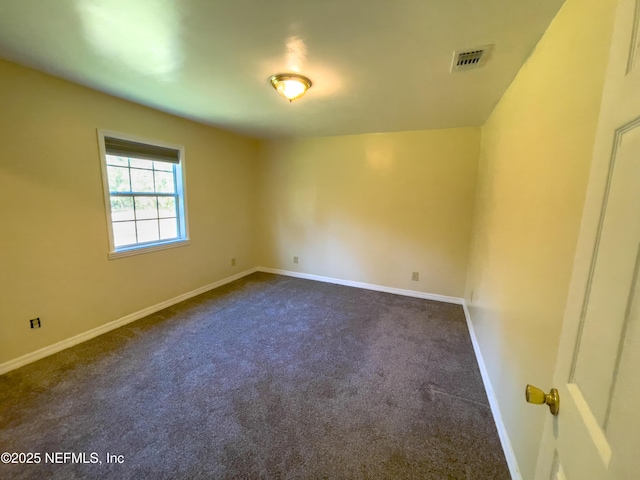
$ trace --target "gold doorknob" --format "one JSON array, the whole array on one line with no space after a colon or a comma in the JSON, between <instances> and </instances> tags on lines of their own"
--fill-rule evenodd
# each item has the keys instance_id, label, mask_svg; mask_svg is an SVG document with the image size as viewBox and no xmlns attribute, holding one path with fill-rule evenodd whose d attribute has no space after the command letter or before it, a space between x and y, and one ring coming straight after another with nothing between
<instances>
[{"instance_id":1,"label":"gold doorknob","mask_svg":"<svg viewBox=\"0 0 640 480\"><path fill-rule=\"evenodd\" d=\"M560 403L558 389L552 388L549 394L544 393L544 391L529 384L526 387L525 392L526 402L534 404L545 404L549 406L551 414L558 415Z\"/></svg>"}]
</instances>

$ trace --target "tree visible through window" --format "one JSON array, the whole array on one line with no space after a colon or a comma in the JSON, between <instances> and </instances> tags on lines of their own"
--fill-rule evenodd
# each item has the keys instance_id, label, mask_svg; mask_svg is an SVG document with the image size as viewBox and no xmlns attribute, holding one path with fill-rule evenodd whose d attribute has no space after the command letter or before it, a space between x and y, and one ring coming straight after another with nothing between
<instances>
[{"instance_id":1,"label":"tree visible through window","mask_svg":"<svg viewBox=\"0 0 640 480\"><path fill-rule=\"evenodd\" d=\"M184 198L182 178L181 150L137 142L101 134L104 150L106 177L110 223L110 238L113 253L130 250L139 250L144 247L155 247L186 240L186 225L184 217Z\"/></svg>"}]
</instances>

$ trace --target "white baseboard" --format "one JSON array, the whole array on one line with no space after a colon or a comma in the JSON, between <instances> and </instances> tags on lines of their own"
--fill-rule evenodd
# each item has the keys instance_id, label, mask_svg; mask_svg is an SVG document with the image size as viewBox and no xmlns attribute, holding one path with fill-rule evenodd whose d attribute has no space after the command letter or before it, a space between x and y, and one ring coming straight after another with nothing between
<instances>
[{"instance_id":1,"label":"white baseboard","mask_svg":"<svg viewBox=\"0 0 640 480\"><path fill-rule=\"evenodd\" d=\"M40 349L4 363L0 364L0 375L41 359L48 356L81 343L88 340L142 318L183 301L211 290L231 282L255 272L257 268L253 268L204 286L128 315L72 337Z\"/></svg>"},{"instance_id":2,"label":"white baseboard","mask_svg":"<svg viewBox=\"0 0 640 480\"><path fill-rule=\"evenodd\" d=\"M488 398L494 420L510 473L512 480L522 480L522 476L520 472L515 454L505 426L502 417L494 390L483 358L471 319L469 311L464 299L462 304L473 347L484 385Z\"/></svg>"},{"instance_id":3,"label":"white baseboard","mask_svg":"<svg viewBox=\"0 0 640 480\"><path fill-rule=\"evenodd\" d=\"M480 348L465 300L460 298L383 286L328 277L258 266L257 271L265 272L330 283L366 289L450 303L461 305L463 308L470 336L477 361L488 398L491 410L512 480L522 480L516 457L510 440L502 419L498 404Z\"/></svg>"},{"instance_id":4,"label":"white baseboard","mask_svg":"<svg viewBox=\"0 0 640 480\"><path fill-rule=\"evenodd\" d=\"M428 293L417 291L396 288L341 279L297 272L276 269L265 267L257 267L257 271L282 275L318 281L371 290L413 297L461 305L464 305L464 300L461 298Z\"/></svg>"},{"instance_id":5,"label":"white baseboard","mask_svg":"<svg viewBox=\"0 0 640 480\"><path fill-rule=\"evenodd\" d=\"M511 476L513 480L522 480L515 455L501 415L495 394L482 356L466 302L461 298L402 289L309 274L263 267L255 267L149 307L75 336L1 364L0 365L0 375L28 364L78 344L193 297L231 282L258 271L342 285L395 294L462 305L472 343L493 416Z\"/></svg>"}]
</instances>

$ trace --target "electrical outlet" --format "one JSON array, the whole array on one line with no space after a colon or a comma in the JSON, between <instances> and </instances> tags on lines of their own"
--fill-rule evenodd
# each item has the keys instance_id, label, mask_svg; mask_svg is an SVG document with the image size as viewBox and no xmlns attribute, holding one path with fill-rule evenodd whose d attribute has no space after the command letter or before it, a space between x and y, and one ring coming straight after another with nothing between
<instances>
[{"instance_id":1,"label":"electrical outlet","mask_svg":"<svg viewBox=\"0 0 640 480\"><path fill-rule=\"evenodd\" d=\"M231 258L231 266L236 266L236 260L235 258Z\"/></svg>"},{"instance_id":2,"label":"electrical outlet","mask_svg":"<svg viewBox=\"0 0 640 480\"><path fill-rule=\"evenodd\" d=\"M299 258L298 256L294 256L293 258L293 262L294 264L298 264L299 262Z\"/></svg>"},{"instance_id":3,"label":"electrical outlet","mask_svg":"<svg viewBox=\"0 0 640 480\"><path fill-rule=\"evenodd\" d=\"M419 272L412 272L412 281L419 281Z\"/></svg>"},{"instance_id":4,"label":"electrical outlet","mask_svg":"<svg viewBox=\"0 0 640 480\"><path fill-rule=\"evenodd\" d=\"M470 303L474 302L473 301L474 293L473 289L470 294Z\"/></svg>"},{"instance_id":5,"label":"electrical outlet","mask_svg":"<svg viewBox=\"0 0 640 480\"><path fill-rule=\"evenodd\" d=\"M34 329L36 328L40 328L41 326L41 322L39 317L37 317L37 318L29 320L30 324L30 328Z\"/></svg>"}]
</instances>

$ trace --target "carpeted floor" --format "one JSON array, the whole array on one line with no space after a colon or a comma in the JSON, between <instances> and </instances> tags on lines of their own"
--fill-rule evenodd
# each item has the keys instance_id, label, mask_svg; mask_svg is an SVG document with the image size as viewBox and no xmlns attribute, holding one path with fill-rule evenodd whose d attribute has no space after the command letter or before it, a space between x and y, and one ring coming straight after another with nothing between
<instances>
[{"instance_id":1,"label":"carpeted floor","mask_svg":"<svg viewBox=\"0 0 640 480\"><path fill-rule=\"evenodd\" d=\"M0 478L42 479L106 478L121 479L287 479L509 479L506 465L460 306L262 273L256 273L0 377L0 452L39 452L42 463L25 465L0 464ZM85 454L84 464L64 453ZM107 463L106 454L114 455L123 463Z\"/></svg>"}]
</instances>

